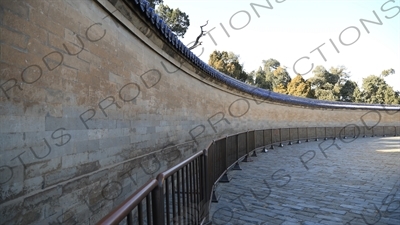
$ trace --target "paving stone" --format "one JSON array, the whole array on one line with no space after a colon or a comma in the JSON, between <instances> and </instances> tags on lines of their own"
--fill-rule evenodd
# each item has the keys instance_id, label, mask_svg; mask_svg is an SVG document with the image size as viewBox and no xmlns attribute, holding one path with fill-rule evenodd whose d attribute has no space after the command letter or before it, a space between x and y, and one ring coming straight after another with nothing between
<instances>
[{"instance_id":1,"label":"paving stone","mask_svg":"<svg viewBox=\"0 0 400 225\"><path fill-rule=\"evenodd\" d=\"M344 224L359 225L368 223L383 224L400 224L400 206L396 203L400 202L400 161L398 156L400 149L400 137L388 137L384 138L357 139L350 143L336 142L341 149L330 148L326 153L327 159L320 151L316 151L315 157L307 163L308 171L300 161L301 155L311 149L317 149L321 142L312 142L287 146L270 151L266 154L258 154L258 157L253 157L253 162L240 164L242 171L230 171L228 175L233 178L230 183L218 184L217 192L221 197L220 202L211 204L211 216L219 207L228 207L232 209L232 218L221 217L218 224L258 224L287 224L300 224L305 225L328 224ZM387 145L396 151L383 153L375 150L386 148L381 145ZM381 218L377 217L378 213L376 206L381 213ZM389 202L393 202L389 209L388 206Z\"/></svg>"}]
</instances>

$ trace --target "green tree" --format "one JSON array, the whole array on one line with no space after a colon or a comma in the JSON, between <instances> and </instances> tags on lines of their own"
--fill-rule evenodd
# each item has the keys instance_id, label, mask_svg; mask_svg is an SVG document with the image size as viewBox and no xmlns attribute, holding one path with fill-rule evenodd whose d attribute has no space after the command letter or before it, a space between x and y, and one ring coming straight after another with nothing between
<instances>
[{"instance_id":1,"label":"green tree","mask_svg":"<svg viewBox=\"0 0 400 225\"><path fill-rule=\"evenodd\" d=\"M307 81L309 81L311 85L311 89L313 90L315 98L322 100L326 100L333 101L337 100L337 99L334 93L333 89L336 83L339 79L339 77L335 75L330 73L322 66L317 66L313 71L314 76L308 79Z\"/></svg>"},{"instance_id":2,"label":"green tree","mask_svg":"<svg viewBox=\"0 0 400 225\"><path fill-rule=\"evenodd\" d=\"M265 75L262 77L260 76L257 83L261 86L274 91L275 92L280 93L287 94L287 87L288 83L292 80L285 68L281 66L280 62L275 59L271 58L267 60L262 60L263 69Z\"/></svg>"},{"instance_id":3,"label":"green tree","mask_svg":"<svg viewBox=\"0 0 400 225\"><path fill-rule=\"evenodd\" d=\"M217 70L234 78L244 82L248 81L248 77L247 73L243 70L243 66L240 64L239 59L239 55L235 55L233 52L229 52L229 53L225 51L220 52L215 50L210 56L208 64Z\"/></svg>"},{"instance_id":4,"label":"green tree","mask_svg":"<svg viewBox=\"0 0 400 225\"><path fill-rule=\"evenodd\" d=\"M255 80L253 76L253 74L246 74L247 76L247 78L245 82L246 83L250 85L254 85L255 84Z\"/></svg>"},{"instance_id":5,"label":"green tree","mask_svg":"<svg viewBox=\"0 0 400 225\"><path fill-rule=\"evenodd\" d=\"M266 60L262 60L263 65L263 69L265 73L265 85L268 86L268 89L273 91L273 90L277 88L277 84L275 82L274 73L272 72L280 66L280 62L275 59L269 58L271 59Z\"/></svg>"},{"instance_id":6,"label":"green tree","mask_svg":"<svg viewBox=\"0 0 400 225\"><path fill-rule=\"evenodd\" d=\"M254 71L250 72L249 76L251 76L255 78L254 82L255 86L265 89L272 90L273 88L272 82L266 80L266 73L260 66L259 69L256 71Z\"/></svg>"},{"instance_id":7,"label":"green tree","mask_svg":"<svg viewBox=\"0 0 400 225\"><path fill-rule=\"evenodd\" d=\"M303 77L299 74L296 77L291 80L287 87L287 91L289 95L298 96L300 97L313 98L313 94L311 90L311 86L310 83L305 81Z\"/></svg>"},{"instance_id":8,"label":"green tree","mask_svg":"<svg viewBox=\"0 0 400 225\"><path fill-rule=\"evenodd\" d=\"M354 100L352 101L359 103L363 103L365 102L364 99L363 93L358 86L356 86L353 93Z\"/></svg>"},{"instance_id":9,"label":"green tree","mask_svg":"<svg viewBox=\"0 0 400 225\"><path fill-rule=\"evenodd\" d=\"M346 71L346 67L342 66L338 66L340 67L331 67L329 71L331 79L330 83L334 84L333 92L335 96L335 99L339 101L345 101L350 102L354 101L353 93L357 85L357 83L350 80L350 76Z\"/></svg>"},{"instance_id":10,"label":"green tree","mask_svg":"<svg viewBox=\"0 0 400 225\"><path fill-rule=\"evenodd\" d=\"M317 99L322 100L331 101L335 101L337 100L336 97L330 88L325 88L331 86L331 84L326 84L324 88L315 89L314 91L314 95Z\"/></svg>"},{"instance_id":11,"label":"green tree","mask_svg":"<svg viewBox=\"0 0 400 225\"><path fill-rule=\"evenodd\" d=\"M382 77L382 76L371 75L363 79L363 82L362 87L363 91L362 92L363 97L363 101L367 103L382 104L399 104L398 95L397 97L396 93L391 86L389 86L386 82Z\"/></svg>"},{"instance_id":12,"label":"green tree","mask_svg":"<svg viewBox=\"0 0 400 225\"><path fill-rule=\"evenodd\" d=\"M278 66L273 72L273 91L278 93L287 94L287 85L290 83L291 79L291 78L285 68Z\"/></svg>"},{"instance_id":13,"label":"green tree","mask_svg":"<svg viewBox=\"0 0 400 225\"><path fill-rule=\"evenodd\" d=\"M314 76L307 80L311 83L311 89L313 90L315 98L322 100L337 101L353 101L353 94L356 84L356 83L350 81L349 78L350 77L346 70L344 66L335 67L331 67L328 72L323 66L317 66L313 71Z\"/></svg>"},{"instance_id":14,"label":"green tree","mask_svg":"<svg viewBox=\"0 0 400 225\"><path fill-rule=\"evenodd\" d=\"M395 70L391 68L391 69L386 70L382 71L381 75L382 77L386 77L390 75L395 73Z\"/></svg>"},{"instance_id":15,"label":"green tree","mask_svg":"<svg viewBox=\"0 0 400 225\"><path fill-rule=\"evenodd\" d=\"M272 70L276 69L280 66L280 62L278 60L271 58L267 60L262 60L263 68L264 66L264 71L268 72L272 72Z\"/></svg>"},{"instance_id":16,"label":"green tree","mask_svg":"<svg viewBox=\"0 0 400 225\"><path fill-rule=\"evenodd\" d=\"M190 23L189 16L178 8L177 9L173 9L168 6L161 3L157 6L156 12L164 21L177 36L183 37L187 30L190 25Z\"/></svg>"},{"instance_id":17,"label":"green tree","mask_svg":"<svg viewBox=\"0 0 400 225\"><path fill-rule=\"evenodd\" d=\"M356 97L355 94L356 88L359 91L357 83L353 81L349 80L348 80L342 85L336 85L334 88L334 92L338 98L339 100L349 102L354 102Z\"/></svg>"}]
</instances>

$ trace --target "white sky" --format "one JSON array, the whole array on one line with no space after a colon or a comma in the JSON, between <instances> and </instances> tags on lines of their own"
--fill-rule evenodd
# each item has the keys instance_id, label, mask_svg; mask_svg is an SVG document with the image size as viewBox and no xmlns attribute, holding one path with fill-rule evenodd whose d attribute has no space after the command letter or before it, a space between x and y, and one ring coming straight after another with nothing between
<instances>
[{"instance_id":1,"label":"white sky","mask_svg":"<svg viewBox=\"0 0 400 225\"><path fill-rule=\"evenodd\" d=\"M347 67L352 79L361 85L362 78L372 74L379 75L382 70L393 68L397 73L386 78L387 82L396 90L400 90L400 0L287 0L281 3L274 0L269 1L273 9L254 6L259 15L251 7L250 3L268 6L268 0L164 0L164 3L173 8L178 8L189 15L190 27L182 40L184 44L188 44L196 39L200 32L200 26L209 20L208 25L203 29L208 31L215 27L211 33L217 45L214 44L209 35L202 37L202 45L193 50L206 64L213 50L226 51L231 51L240 56L240 62L244 64L244 69L248 72L258 69L263 59L275 58L283 65L287 67L289 74L294 77L293 65L300 58L306 56L311 58L299 61L296 66L296 70L300 73L306 73L310 68L312 62L314 66L321 65L328 69L332 66L343 65ZM365 22L370 33L367 33L359 19L378 21L373 12L374 10L383 24L381 25ZM326 59L326 63L317 50L310 52L325 43L320 49ZM341 41L348 44L357 41L349 46L341 44L339 37L343 30ZM338 54L329 39L333 41L340 52ZM231 18L232 26L238 28L246 26L239 30L234 30L229 23ZM230 36L229 38L221 27L221 22ZM303 78L309 78L313 74L309 72ZM204 52L200 55L203 47Z\"/></svg>"}]
</instances>

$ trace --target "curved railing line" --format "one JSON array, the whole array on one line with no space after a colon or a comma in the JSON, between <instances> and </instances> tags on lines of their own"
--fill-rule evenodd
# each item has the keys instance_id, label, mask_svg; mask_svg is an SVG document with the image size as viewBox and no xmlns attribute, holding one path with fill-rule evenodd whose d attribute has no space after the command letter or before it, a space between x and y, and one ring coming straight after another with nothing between
<instances>
[{"instance_id":1,"label":"curved railing line","mask_svg":"<svg viewBox=\"0 0 400 225\"><path fill-rule=\"evenodd\" d=\"M198 152L177 165L159 174L156 178L149 181L101 220L96 224L118 224L126 217L128 225L133 224L134 218L131 211L137 208L139 224L145 224L143 206L141 202L146 198L146 204L147 224L154 224L158 225L171 224L171 221L179 222L174 219L184 220L184 224L190 220L191 224L203 224L203 222L209 222L209 209L212 201L217 201L215 194L215 189L217 182L230 182L226 175L230 169L235 169L241 159L246 158L242 161L245 161L253 151L253 156L257 156L256 151L261 148L263 153L269 144L271 150L276 146L282 147L282 142L300 141L305 139L308 143L310 138L315 138L315 142L320 138L328 139L329 138L346 138L351 136L355 139L369 135L374 137L379 135L385 137L390 134L398 137L396 126L377 126L370 129L356 130L355 127L348 129L342 128L345 133L338 133L336 127L307 127L283 128L258 129L225 136L226 137L211 141L207 148ZM283 129L289 134L290 129L306 129L306 137L301 137L299 132L295 138L287 135L282 139ZM257 143L257 132L262 132L262 143ZM239 136L244 135L245 139L241 146L246 148L240 150L240 145ZM228 138L237 137L230 140L231 148L228 149ZM314 129L314 135L310 136L308 131ZM394 128L389 133L387 128ZM323 135L318 135L323 128ZM266 131L270 131L270 135L266 135ZM377 127L380 134L376 134ZM270 139L266 142L266 137ZM326 130L329 128L329 134ZM183 201L183 210L181 207ZM252 149L248 148L253 145ZM279 136L278 141L276 136Z\"/></svg>"},{"instance_id":2,"label":"curved railing line","mask_svg":"<svg viewBox=\"0 0 400 225\"><path fill-rule=\"evenodd\" d=\"M185 165L189 163L204 153L201 151L198 152L185 160L181 163L178 164L163 172L158 175L157 178L160 181L164 181L164 178L167 177L171 176L173 172L178 170L185 166Z\"/></svg>"},{"instance_id":3,"label":"curved railing line","mask_svg":"<svg viewBox=\"0 0 400 225\"><path fill-rule=\"evenodd\" d=\"M126 217L131 217L127 219L132 221L132 217L131 212L135 207L139 205L142 200L157 186L157 181L158 180L154 179L149 180L149 181L136 191L117 207L112 211L105 217L100 220L97 224L107 224L118 225L120 221L121 221Z\"/></svg>"},{"instance_id":4,"label":"curved railing line","mask_svg":"<svg viewBox=\"0 0 400 225\"><path fill-rule=\"evenodd\" d=\"M149 24L159 32L162 38L169 43L188 60L198 67L204 72L213 78L229 86L253 96L257 96L269 100L280 103L304 106L313 107L333 108L354 109L384 110L393 111L400 111L400 106L360 103L336 102L305 98L277 93L264 89L252 86L224 74L218 71L201 60L187 48L171 30L167 24L163 20L155 11L146 0L131 0L139 9L139 10L144 16Z\"/></svg>"}]
</instances>

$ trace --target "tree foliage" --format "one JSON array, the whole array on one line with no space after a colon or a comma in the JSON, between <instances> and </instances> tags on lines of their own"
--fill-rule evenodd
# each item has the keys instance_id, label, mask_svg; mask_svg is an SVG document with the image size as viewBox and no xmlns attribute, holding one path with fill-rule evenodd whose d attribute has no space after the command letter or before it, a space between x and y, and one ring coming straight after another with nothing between
<instances>
[{"instance_id":1,"label":"tree foliage","mask_svg":"<svg viewBox=\"0 0 400 225\"><path fill-rule=\"evenodd\" d=\"M346 71L346 68L342 66L336 67L331 67L328 72L323 66L317 66L313 71L314 76L308 79L311 85L311 89L312 89L314 93L314 97L321 100L338 101L351 101L353 97L352 97L356 83L349 81L349 75Z\"/></svg>"},{"instance_id":2,"label":"tree foliage","mask_svg":"<svg viewBox=\"0 0 400 225\"><path fill-rule=\"evenodd\" d=\"M264 71L269 72L270 72L275 69L276 69L280 66L280 62L278 60L271 58L267 60L262 60L262 63L264 67Z\"/></svg>"},{"instance_id":3,"label":"tree foliage","mask_svg":"<svg viewBox=\"0 0 400 225\"><path fill-rule=\"evenodd\" d=\"M213 51L213 52L210 56L208 64L217 70L223 73L241 81L245 82L249 80L248 77L247 73L243 70L243 66L240 64L239 60L239 56L234 54L233 52L229 52L229 53L225 51L219 52L221 51Z\"/></svg>"},{"instance_id":4,"label":"tree foliage","mask_svg":"<svg viewBox=\"0 0 400 225\"><path fill-rule=\"evenodd\" d=\"M265 89L272 90L272 83L267 82L266 79L266 74L264 70L260 67L259 68L257 71L254 71L254 70L249 73L249 77L253 77L254 78L254 82L253 84L258 87Z\"/></svg>"},{"instance_id":5,"label":"tree foliage","mask_svg":"<svg viewBox=\"0 0 400 225\"><path fill-rule=\"evenodd\" d=\"M270 58L270 59L262 61L263 69L260 67L257 72L252 71L252 75L256 77L255 81L255 85L262 88L272 90L279 93L287 94L287 85L292 80L285 68L280 66L280 62L276 59Z\"/></svg>"},{"instance_id":6,"label":"tree foliage","mask_svg":"<svg viewBox=\"0 0 400 225\"><path fill-rule=\"evenodd\" d=\"M289 83L291 80L291 78L285 68L279 66L272 72L273 74L273 91L278 93L287 94L287 87Z\"/></svg>"},{"instance_id":7,"label":"tree foliage","mask_svg":"<svg viewBox=\"0 0 400 225\"><path fill-rule=\"evenodd\" d=\"M364 78L361 88L355 81L350 80L350 75L346 67L342 66L332 67L328 70L321 66L316 66L313 72L313 76L306 80L299 74L292 79L284 66L277 60L272 58L262 61L262 66L248 74L244 73L242 65L239 62L239 57L233 53L215 51L210 55L209 64L218 70L235 78L263 89L267 89L279 93L302 97L319 99L329 101L340 101L364 103L385 104L400 104L400 92L396 92L393 88L387 84L384 78L395 73L394 69L383 70L379 76L372 75Z\"/></svg>"},{"instance_id":8,"label":"tree foliage","mask_svg":"<svg viewBox=\"0 0 400 225\"><path fill-rule=\"evenodd\" d=\"M168 5L163 5L162 0L160 1L153 1L156 2L162 2L158 6L156 10L156 12L164 21L177 36L183 37L187 30L190 25L190 22L189 17L186 13L182 12L179 8L175 9L170 8Z\"/></svg>"},{"instance_id":9,"label":"tree foliage","mask_svg":"<svg viewBox=\"0 0 400 225\"><path fill-rule=\"evenodd\" d=\"M298 96L300 97L313 98L313 94L311 90L311 85L309 82L305 81L303 77L299 74L296 77L291 80L287 87L287 91L289 95Z\"/></svg>"},{"instance_id":10,"label":"tree foliage","mask_svg":"<svg viewBox=\"0 0 400 225\"><path fill-rule=\"evenodd\" d=\"M352 102L356 101L355 100L355 92L358 87L357 83L353 81L349 80L348 80L344 83L345 84L340 86L338 85L336 90L335 88L335 92L338 97L341 101ZM359 89L358 90L359 92Z\"/></svg>"},{"instance_id":11,"label":"tree foliage","mask_svg":"<svg viewBox=\"0 0 400 225\"><path fill-rule=\"evenodd\" d=\"M371 75L363 79L362 89L363 89L361 96L361 102L369 103L382 104L399 104L399 101L398 96L391 86L389 86L383 78L375 75Z\"/></svg>"},{"instance_id":12,"label":"tree foliage","mask_svg":"<svg viewBox=\"0 0 400 225\"><path fill-rule=\"evenodd\" d=\"M395 73L395 70L391 68L392 69L384 70L382 71L381 75L382 77L386 77L390 75Z\"/></svg>"}]
</instances>

